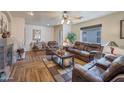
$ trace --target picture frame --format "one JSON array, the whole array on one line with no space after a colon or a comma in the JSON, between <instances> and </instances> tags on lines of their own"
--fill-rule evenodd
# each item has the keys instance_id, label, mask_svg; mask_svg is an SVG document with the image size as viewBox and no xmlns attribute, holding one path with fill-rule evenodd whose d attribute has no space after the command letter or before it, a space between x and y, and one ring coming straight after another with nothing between
<instances>
[{"instance_id":1,"label":"picture frame","mask_svg":"<svg viewBox=\"0 0 124 93\"><path fill-rule=\"evenodd\" d=\"M35 29L33 29L33 40L40 40L41 38L41 30Z\"/></svg>"},{"instance_id":2,"label":"picture frame","mask_svg":"<svg viewBox=\"0 0 124 93\"><path fill-rule=\"evenodd\" d=\"M124 20L120 20L120 39L124 39Z\"/></svg>"}]
</instances>

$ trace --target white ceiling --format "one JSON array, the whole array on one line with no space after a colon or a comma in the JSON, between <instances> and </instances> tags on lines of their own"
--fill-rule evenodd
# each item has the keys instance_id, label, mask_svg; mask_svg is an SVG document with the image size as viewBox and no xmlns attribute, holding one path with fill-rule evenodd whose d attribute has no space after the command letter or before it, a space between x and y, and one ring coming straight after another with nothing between
<instances>
[{"instance_id":1,"label":"white ceiling","mask_svg":"<svg viewBox=\"0 0 124 93\"><path fill-rule=\"evenodd\" d=\"M57 25L61 23L63 12L61 11L33 11L34 15L34 16L29 15L27 11L11 11L10 14L11 12L12 16L19 17L21 17L25 18L26 24L38 25L42 26L40 25L46 25L48 24L54 26L52 25ZM82 16L84 17L80 20L73 20L73 24L79 23L85 21L86 21L100 17L113 13L113 11L68 11L68 15L72 17Z\"/></svg>"}]
</instances>

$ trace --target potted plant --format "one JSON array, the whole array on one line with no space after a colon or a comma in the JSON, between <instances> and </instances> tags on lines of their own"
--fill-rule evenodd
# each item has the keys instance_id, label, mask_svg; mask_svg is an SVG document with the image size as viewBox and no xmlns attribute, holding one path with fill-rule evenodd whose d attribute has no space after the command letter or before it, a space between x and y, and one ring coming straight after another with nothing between
<instances>
[{"instance_id":1,"label":"potted plant","mask_svg":"<svg viewBox=\"0 0 124 93\"><path fill-rule=\"evenodd\" d=\"M76 41L77 37L76 34L71 32L72 33L68 33L67 39L68 39L71 44L72 44Z\"/></svg>"}]
</instances>

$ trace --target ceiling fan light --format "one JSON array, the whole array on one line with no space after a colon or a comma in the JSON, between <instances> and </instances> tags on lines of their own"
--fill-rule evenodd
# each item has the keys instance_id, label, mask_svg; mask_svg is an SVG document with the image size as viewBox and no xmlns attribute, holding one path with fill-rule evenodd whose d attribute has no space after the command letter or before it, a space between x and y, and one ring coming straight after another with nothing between
<instances>
[{"instance_id":1,"label":"ceiling fan light","mask_svg":"<svg viewBox=\"0 0 124 93\"><path fill-rule=\"evenodd\" d=\"M69 20L67 20L67 24L70 24L71 21Z\"/></svg>"},{"instance_id":2,"label":"ceiling fan light","mask_svg":"<svg viewBox=\"0 0 124 93\"><path fill-rule=\"evenodd\" d=\"M62 25L64 23L64 19L62 19L61 22Z\"/></svg>"},{"instance_id":3,"label":"ceiling fan light","mask_svg":"<svg viewBox=\"0 0 124 93\"><path fill-rule=\"evenodd\" d=\"M34 13L32 12L29 14L32 16L34 16Z\"/></svg>"}]
</instances>

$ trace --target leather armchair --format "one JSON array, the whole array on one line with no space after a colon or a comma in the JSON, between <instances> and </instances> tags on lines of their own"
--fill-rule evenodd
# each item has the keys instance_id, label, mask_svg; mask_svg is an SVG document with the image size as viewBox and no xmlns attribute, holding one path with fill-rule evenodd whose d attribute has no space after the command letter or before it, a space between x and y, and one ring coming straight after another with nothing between
<instances>
[{"instance_id":1,"label":"leather armchair","mask_svg":"<svg viewBox=\"0 0 124 93\"><path fill-rule=\"evenodd\" d=\"M53 41L49 41L47 45L46 54L48 55L52 55L52 51L55 51L59 48L58 43L59 42Z\"/></svg>"},{"instance_id":2,"label":"leather armchair","mask_svg":"<svg viewBox=\"0 0 124 93\"><path fill-rule=\"evenodd\" d=\"M124 82L124 56L121 56L117 58L112 62L110 62L112 63L106 66L108 66L107 69L103 68L97 64L100 64L98 63L96 64L92 63L93 62L87 64L83 66L76 64L74 67L72 75L72 81L75 82ZM107 61L109 60L106 60L105 58L104 62L105 60Z\"/></svg>"}]
</instances>

